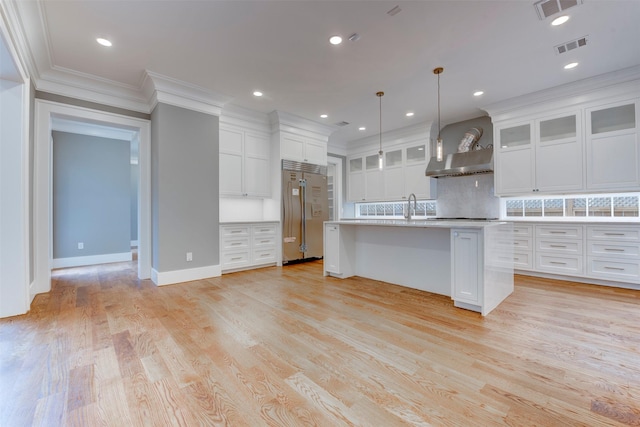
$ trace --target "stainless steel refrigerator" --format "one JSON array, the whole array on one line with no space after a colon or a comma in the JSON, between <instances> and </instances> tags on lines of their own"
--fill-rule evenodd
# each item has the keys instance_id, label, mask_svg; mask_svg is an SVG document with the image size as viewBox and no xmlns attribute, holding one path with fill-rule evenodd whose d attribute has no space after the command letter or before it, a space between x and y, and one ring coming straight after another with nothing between
<instances>
[{"instance_id":1,"label":"stainless steel refrigerator","mask_svg":"<svg viewBox=\"0 0 640 427\"><path fill-rule=\"evenodd\" d=\"M286 160L282 160L282 195L283 199L282 220L283 244L282 243L283 263L300 260L319 258L323 257L323 222L328 220L327 167L305 163Z\"/></svg>"}]
</instances>

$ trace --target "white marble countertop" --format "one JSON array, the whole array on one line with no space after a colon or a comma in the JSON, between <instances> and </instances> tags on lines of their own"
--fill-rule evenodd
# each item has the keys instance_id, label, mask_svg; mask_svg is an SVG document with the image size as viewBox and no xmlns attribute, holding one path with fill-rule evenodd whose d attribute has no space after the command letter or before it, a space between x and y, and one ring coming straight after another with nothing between
<instances>
[{"instance_id":1,"label":"white marble countertop","mask_svg":"<svg viewBox=\"0 0 640 427\"><path fill-rule=\"evenodd\" d=\"M483 228L489 226L493 226L507 223L507 221L493 220L431 220L419 219L415 220L397 219L344 219L336 221L328 221L324 223L326 224L358 225L369 226L393 226L402 227L425 228Z\"/></svg>"},{"instance_id":2,"label":"white marble countertop","mask_svg":"<svg viewBox=\"0 0 640 427\"><path fill-rule=\"evenodd\" d=\"M218 223L221 225L234 225L253 224L274 223L279 223L279 221L277 220L245 220L241 221L222 221Z\"/></svg>"}]
</instances>

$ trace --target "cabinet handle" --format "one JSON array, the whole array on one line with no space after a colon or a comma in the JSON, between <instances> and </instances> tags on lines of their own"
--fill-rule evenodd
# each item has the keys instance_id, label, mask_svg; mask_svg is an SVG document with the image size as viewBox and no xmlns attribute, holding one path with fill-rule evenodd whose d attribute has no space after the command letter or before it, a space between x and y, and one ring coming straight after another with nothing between
<instances>
[{"instance_id":1,"label":"cabinet handle","mask_svg":"<svg viewBox=\"0 0 640 427\"><path fill-rule=\"evenodd\" d=\"M268 243L271 241L269 240L262 240L261 243Z\"/></svg>"},{"instance_id":2,"label":"cabinet handle","mask_svg":"<svg viewBox=\"0 0 640 427\"><path fill-rule=\"evenodd\" d=\"M269 257L272 255L270 254L261 254L260 257Z\"/></svg>"},{"instance_id":3,"label":"cabinet handle","mask_svg":"<svg viewBox=\"0 0 640 427\"><path fill-rule=\"evenodd\" d=\"M615 233L605 232L604 235L609 236L623 236L626 234L622 233Z\"/></svg>"},{"instance_id":4,"label":"cabinet handle","mask_svg":"<svg viewBox=\"0 0 640 427\"><path fill-rule=\"evenodd\" d=\"M613 267L605 266L604 265L604 269L620 271L624 271L624 268Z\"/></svg>"},{"instance_id":5,"label":"cabinet handle","mask_svg":"<svg viewBox=\"0 0 640 427\"><path fill-rule=\"evenodd\" d=\"M554 261L550 261L550 264L562 265L566 265L566 262L560 262Z\"/></svg>"},{"instance_id":6,"label":"cabinet handle","mask_svg":"<svg viewBox=\"0 0 640 427\"><path fill-rule=\"evenodd\" d=\"M235 257L231 259L233 261L240 260L243 258L241 257Z\"/></svg>"},{"instance_id":7,"label":"cabinet handle","mask_svg":"<svg viewBox=\"0 0 640 427\"><path fill-rule=\"evenodd\" d=\"M230 245L234 246L238 246L243 244L240 242L235 242Z\"/></svg>"},{"instance_id":8,"label":"cabinet handle","mask_svg":"<svg viewBox=\"0 0 640 427\"><path fill-rule=\"evenodd\" d=\"M604 248L605 251L614 252L625 252L625 250L624 249L612 248Z\"/></svg>"},{"instance_id":9,"label":"cabinet handle","mask_svg":"<svg viewBox=\"0 0 640 427\"><path fill-rule=\"evenodd\" d=\"M550 247L555 248L566 248L566 245L557 245L551 244Z\"/></svg>"},{"instance_id":10,"label":"cabinet handle","mask_svg":"<svg viewBox=\"0 0 640 427\"><path fill-rule=\"evenodd\" d=\"M566 231L554 231L552 230L548 232L551 234L566 234Z\"/></svg>"},{"instance_id":11,"label":"cabinet handle","mask_svg":"<svg viewBox=\"0 0 640 427\"><path fill-rule=\"evenodd\" d=\"M231 233L233 234L242 233L242 231L240 230L232 230Z\"/></svg>"}]
</instances>

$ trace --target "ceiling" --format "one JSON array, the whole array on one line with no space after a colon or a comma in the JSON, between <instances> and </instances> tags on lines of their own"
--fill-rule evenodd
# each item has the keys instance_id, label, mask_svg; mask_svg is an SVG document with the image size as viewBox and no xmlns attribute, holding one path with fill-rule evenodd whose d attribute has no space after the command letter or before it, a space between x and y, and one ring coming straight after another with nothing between
<instances>
[{"instance_id":1,"label":"ceiling","mask_svg":"<svg viewBox=\"0 0 640 427\"><path fill-rule=\"evenodd\" d=\"M320 0L279 1L97 0L1 1L12 2L25 35L39 90L48 81L94 83L113 87L113 94L140 91L146 71L182 81L231 98L233 104L266 113L279 110L326 124L349 122L332 133L330 141L338 145L378 134L380 124L377 92L382 90L382 131L437 120L437 79L431 70L441 65L441 115L443 124L484 115L483 107L503 100L640 64L640 0L588 0L565 11L571 18L566 24L552 28L550 18L540 20L533 1L516 0L428 1L342 1ZM554 46L588 35L588 45L563 54L556 54ZM328 44L328 38L337 33L346 40L338 47ZM94 42L100 36L111 39L113 46L107 49ZM572 70L564 70L563 65L574 61L580 64ZM402 11L392 16L386 12L398 5ZM359 41L347 40L352 33L360 34ZM251 94L255 89L265 93L260 99ZM480 89L486 93L478 98L471 94ZM416 114L410 118L404 116L409 110Z\"/></svg>"}]
</instances>

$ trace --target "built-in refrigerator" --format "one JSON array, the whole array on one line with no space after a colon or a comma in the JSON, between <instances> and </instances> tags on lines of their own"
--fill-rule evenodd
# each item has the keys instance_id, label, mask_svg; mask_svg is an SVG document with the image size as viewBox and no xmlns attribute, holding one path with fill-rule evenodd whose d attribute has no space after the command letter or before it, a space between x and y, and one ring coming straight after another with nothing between
<instances>
[{"instance_id":1,"label":"built-in refrigerator","mask_svg":"<svg viewBox=\"0 0 640 427\"><path fill-rule=\"evenodd\" d=\"M294 261L319 258L323 257L323 222L328 220L327 166L323 166L286 160L282 160L282 229L283 237L282 244L283 264Z\"/></svg>"}]
</instances>

